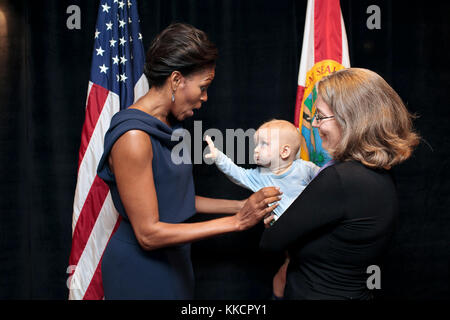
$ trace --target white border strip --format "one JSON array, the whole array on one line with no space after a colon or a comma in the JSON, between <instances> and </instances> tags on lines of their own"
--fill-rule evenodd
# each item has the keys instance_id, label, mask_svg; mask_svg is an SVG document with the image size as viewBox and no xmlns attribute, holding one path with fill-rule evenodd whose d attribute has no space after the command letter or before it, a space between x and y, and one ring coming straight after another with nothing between
<instances>
[{"instance_id":1,"label":"white border strip","mask_svg":"<svg viewBox=\"0 0 450 320\"><path fill-rule=\"evenodd\" d=\"M103 153L104 147L104 136L110 126L111 119L114 114L120 110L120 103L119 96L112 92L109 93L90 140L84 156L80 164L78 173L77 184L75 192L73 209L72 232L73 234L80 214L93 182L96 176L98 163Z\"/></svg>"},{"instance_id":2,"label":"white border strip","mask_svg":"<svg viewBox=\"0 0 450 320\"><path fill-rule=\"evenodd\" d=\"M299 86L305 87L306 81L306 77L307 73L314 65L314 0L308 0L307 7L303 40L302 47L302 51L299 70L298 83Z\"/></svg>"}]
</instances>

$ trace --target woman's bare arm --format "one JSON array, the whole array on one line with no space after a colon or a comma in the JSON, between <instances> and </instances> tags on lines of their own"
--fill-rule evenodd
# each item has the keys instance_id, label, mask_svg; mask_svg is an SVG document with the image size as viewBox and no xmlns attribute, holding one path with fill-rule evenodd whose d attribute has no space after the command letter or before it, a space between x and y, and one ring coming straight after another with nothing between
<instances>
[{"instance_id":1,"label":"woman's bare arm","mask_svg":"<svg viewBox=\"0 0 450 320\"><path fill-rule=\"evenodd\" d=\"M232 200L209 198L200 196L196 196L195 201L195 205L197 213L216 214L234 214L241 210L246 201L247 200Z\"/></svg>"}]
</instances>

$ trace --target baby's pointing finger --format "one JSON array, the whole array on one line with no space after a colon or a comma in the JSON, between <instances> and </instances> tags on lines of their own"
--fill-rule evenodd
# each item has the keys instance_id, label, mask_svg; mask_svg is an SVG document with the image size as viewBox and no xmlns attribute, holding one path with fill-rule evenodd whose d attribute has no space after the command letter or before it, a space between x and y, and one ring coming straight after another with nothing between
<instances>
[{"instance_id":1,"label":"baby's pointing finger","mask_svg":"<svg viewBox=\"0 0 450 320\"><path fill-rule=\"evenodd\" d=\"M214 146L214 144L211 138L207 135L206 134L205 139L206 141L210 147L213 146Z\"/></svg>"}]
</instances>

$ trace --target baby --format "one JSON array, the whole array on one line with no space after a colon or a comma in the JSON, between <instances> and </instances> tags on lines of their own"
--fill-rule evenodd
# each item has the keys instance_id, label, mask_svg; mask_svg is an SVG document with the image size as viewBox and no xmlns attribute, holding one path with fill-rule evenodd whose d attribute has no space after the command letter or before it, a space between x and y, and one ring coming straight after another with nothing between
<instances>
[{"instance_id":1,"label":"baby","mask_svg":"<svg viewBox=\"0 0 450 320\"><path fill-rule=\"evenodd\" d=\"M283 120L271 120L260 126L254 136L255 147L254 152L254 159L258 167L254 169L245 169L236 165L227 156L217 149L209 136L205 137L211 152L204 157L213 159L216 165L230 180L239 185L255 192L264 187L271 186L279 187L283 194L282 198L278 203L278 207L273 210L274 217L273 224L300 194L315 176L320 168L311 162L296 158L300 148L301 137L297 129L291 122ZM285 284L286 271L289 261L288 256L273 279L274 298L279 299L283 296Z\"/></svg>"},{"instance_id":2,"label":"baby","mask_svg":"<svg viewBox=\"0 0 450 320\"><path fill-rule=\"evenodd\" d=\"M254 159L258 167L254 169L244 169L234 164L227 156L217 149L209 136L205 137L211 152L204 157L213 159L216 165L230 180L239 185L255 192L264 187L271 186L279 187L283 194L282 198L278 203L278 207L273 210L275 222L299 195L307 185L315 176L319 169L314 163L297 158L297 154L300 148L300 136L296 127L290 122L283 120L272 120L261 125L255 133L254 138L255 145L254 154Z\"/></svg>"}]
</instances>

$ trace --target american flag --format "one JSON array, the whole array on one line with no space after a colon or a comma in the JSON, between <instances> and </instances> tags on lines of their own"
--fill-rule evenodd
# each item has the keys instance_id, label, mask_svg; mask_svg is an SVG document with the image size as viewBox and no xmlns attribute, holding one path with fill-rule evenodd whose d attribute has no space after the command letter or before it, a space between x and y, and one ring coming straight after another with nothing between
<instances>
[{"instance_id":1,"label":"american flag","mask_svg":"<svg viewBox=\"0 0 450 320\"><path fill-rule=\"evenodd\" d=\"M120 223L119 215L114 206L107 184L97 176L96 172L98 163L102 155L104 146L104 136L109 127L112 116L121 109L125 109L148 91L148 83L143 73L145 55L140 30L137 4L137 0L100 0L96 26L90 78L87 97L85 120L82 131L81 144L79 152L78 174L73 207L72 236L72 248L70 256L68 272L70 276L68 282L70 300L89 299L103 299L103 288L101 278L101 259L108 241Z\"/></svg>"}]
</instances>

